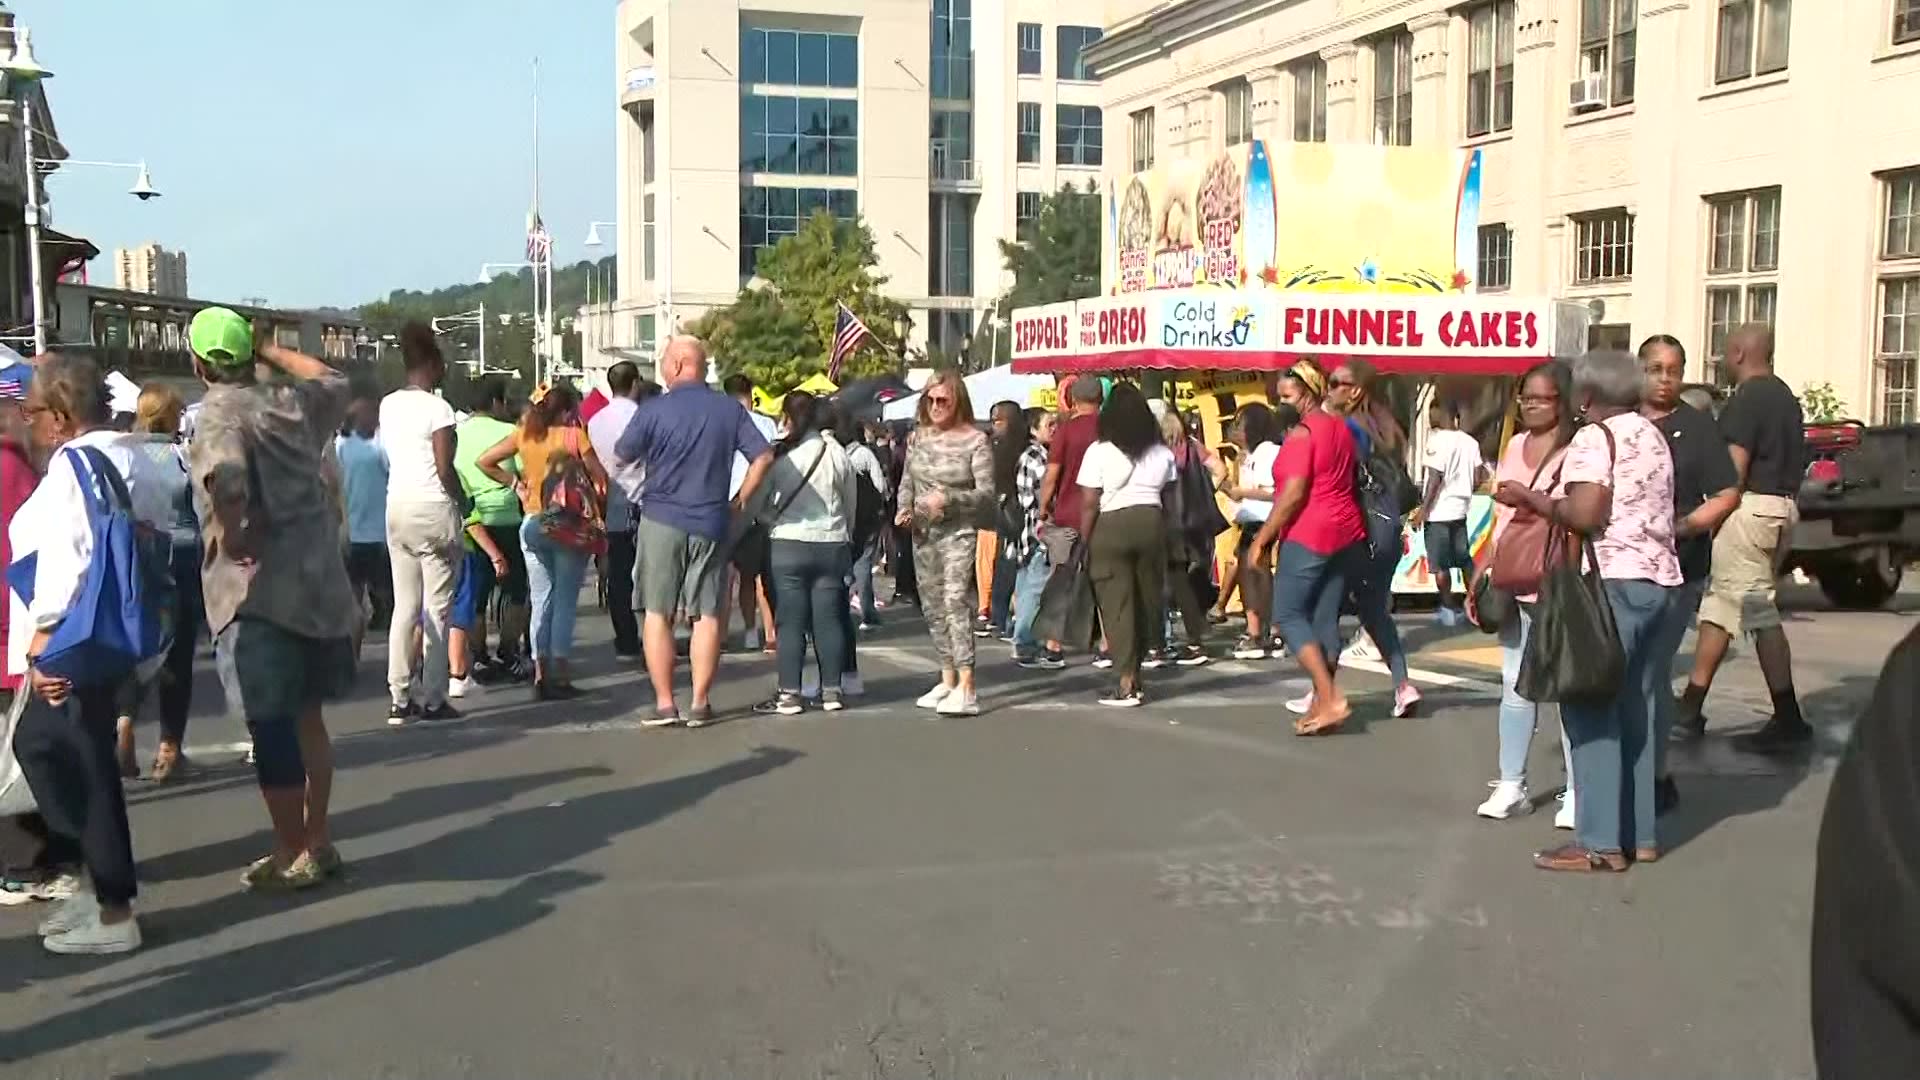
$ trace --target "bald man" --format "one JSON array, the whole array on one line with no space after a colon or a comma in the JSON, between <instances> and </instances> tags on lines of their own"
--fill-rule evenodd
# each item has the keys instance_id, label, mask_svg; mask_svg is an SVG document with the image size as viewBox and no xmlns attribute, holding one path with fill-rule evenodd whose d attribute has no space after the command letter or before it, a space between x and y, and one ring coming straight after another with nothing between
<instances>
[{"instance_id":1,"label":"bald man","mask_svg":"<svg viewBox=\"0 0 1920 1080\"><path fill-rule=\"evenodd\" d=\"M1735 330L1727 340L1725 358L1737 388L1718 419L1741 482L1741 501L1714 538L1709 584L1700 606L1694 669L1680 701L1671 737L1677 741L1697 740L1705 733L1704 701L1733 636L1750 635L1772 700L1773 715L1763 728L1741 741L1747 749L1770 754L1807 744L1813 733L1801 714L1791 668L1791 652L1776 601L1776 582L1798 518L1796 496L1806 469L1804 418L1797 396L1773 371L1774 338L1768 326L1750 323Z\"/></svg>"},{"instance_id":2,"label":"bald man","mask_svg":"<svg viewBox=\"0 0 1920 1080\"><path fill-rule=\"evenodd\" d=\"M616 461L643 464L645 476L635 540L639 561L644 654L657 701L651 717L642 717L643 726L704 726L713 717L708 695L718 670L727 545L736 512L758 490L774 458L769 443L741 404L707 384L707 349L696 337L676 336L669 341L657 365L667 392L639 407L615 446ZM684 719L676 706L672 679L675 660L672 620L678 609L696 621L690 648L692 700ZM737 496L729 499L731 466L736 452L751 462Z\"/></svg>"}]
</instances>

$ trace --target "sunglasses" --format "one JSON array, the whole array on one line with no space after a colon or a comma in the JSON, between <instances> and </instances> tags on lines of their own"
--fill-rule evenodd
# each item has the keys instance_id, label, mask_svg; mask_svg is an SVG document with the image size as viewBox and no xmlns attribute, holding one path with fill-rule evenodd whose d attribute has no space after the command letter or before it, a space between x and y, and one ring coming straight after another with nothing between
<instances>
[{"instance_id":1,"label":"sunglasses","mask_svg":"<svg viewBox=\"0 0 1920 1080\"><path fill-rule=\"evenodd\" d=\"M950 406L954 404L955 398L948 396L929 396L927 400L930 406Z\"/></svg>"}]
</instances>

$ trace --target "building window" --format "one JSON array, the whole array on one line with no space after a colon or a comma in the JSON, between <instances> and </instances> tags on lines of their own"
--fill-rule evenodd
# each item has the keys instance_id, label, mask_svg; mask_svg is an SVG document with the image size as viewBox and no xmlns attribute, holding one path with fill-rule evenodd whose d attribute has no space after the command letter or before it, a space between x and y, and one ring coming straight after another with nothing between
<instances>
[{"instance_id":1,"label":"building window","mask_svg":"<svg viewBox=\"0 0 1920 1080\"><path fill-rule=\"evenodd\" d=\"M1145 171L1154 165L1154 134L1155 112L1151 107L1132 113L1130 117L1132 154L1132 167L1135 172Z\"/></svg>"},{"instance_id":2,"label":"building window","mask_svg":"<svg viewBox=\"0 0 1920 1080\"><path fill-rule=\"evenodd\" d=\"M634 316L634 347L641 353L651 356L654 351L657 320L654 314L643 314Z\"/></svg>"},{"instance_id":3,"label":"building window","mask_svg":"<svg viewBox=\"0 0 1920 1080\"><path fill-rule=\"evenodd\" d=\"M933 178L937 180L969 180L973 178L973 161L971 153L972 113L961 111L933 111L930 120L930 137Z\"/></svg>"},{"instance_id":4,"label":"building window","mask_svg":"<svg viewBox=\"0 0 1920 1080\"><path fill-rule=\"evenodd\" d=\"M1037 164L1040 160L1042 133L1042 106L1036 102L1019 102L1017 108L1017 162L1024 164Z\"/></svg>"},{"instance_id":5,"label":"building window","mask_svg":"<svg viewBox=\"0 0 1920 1080\"><path fill-rule=\"evenodd\" d=\"M1723 83L1785 70L1788 65L1791 0L1721 0L1718 15L1715 72L1716 82Z\"/></svg>"},{"instance_id":6,"label":"building window","mask_svg":"<svg viewBox=\"0 0 1920 1080\"><path fill-rule=\"evenodd\" d=\"M740 274L747 277L755 273L759 252L798 232L815 213L825 210L838 220L852 222L857 216L857 194L855 190L759 186L750 186L743 189L740 225Z\"/></svg>"},{"instance_id":7,"label":"building window","mask_svg":"<svg viewBox=\"0 0 1920 1080\"><path fill-rule=\"evenodd\" d=\"M858 84L858 39L856 35L743 27L741 34L740 83L809 87L856 88Z\"/></svg>"},{"instance_id":8,"label":"building window","mask_svg":"<svg viewBox=\"0 0 1920 1080\"><path fill-rule=\"evenodd\" d=\"M1016 236L1022 242L1031 242L1034 237L1042 202L1042 195L1037 192L1020 191L1016 193Z\"/></svg>"},{"instance_id":9,"label":"building window","mask_svg":"<svg viewBox=\"0 0 1920 1080\"><path fill-rule=\"evenodd\" d=\"M654 281L656 273L655 250L656 223L655 212L655 194L648 193L643 196L642 250L643 254L642 267L643 280Z\"/></svg>"},{"instance_id":10,"label":"building window","mask_svg":"<svg viewBox=\"0 0 1920 1080\"><path fill-rule=\"evenodd\" d=\"M1781 202L1779 187L1708 197L1707 319L1705 377L1716 385L1726 383L1724 361L1726 340L1734 329L1746 322L1773 324L1777 306Z\"/></svg>"},{"instance_id":11,"label":"building window","mask_svg":"<svg viewBox=\"0 0 1920 1080\"><path fill-rule=\"evenodd\" d=\"M1915 396L1920 389L1920 167L1883 175L1883 232L1878 269L1878 327L1876 335L1876 370L1879 383L1880 423L1920 423L1920 408Z\"/></svg>"},{"instance_id":12,"label":"building window","mask_svg":"<svg viewBox=\"0 0 1920 1080\"><path fill-rule=\"evenodd\" d=\"M1314 56L1296 62L1289 67L1293 84L1293 142L1326 142L1326 63L1321 57Z\"/></svg>"},{"instance_id":13,"label":"building window","mask_svg":"<svg viewBox=\"0 0 1920 1080\"><path fill-rule=\"evenodd\" d=\"M1625 208L1615 208L1572 217L1576 233L1574 281L1577 285L1625 280L1632 276L1634 219Z\"/></svg>"},{"instance_id":14,"label":"building window","mask_svg":"<svg viewBox=\"0 0 1920 1080\"><path fill-rule=\"evenodd\" d=\"M1920 0L1894 0L1892 39L1893 44L1897 45L1920 41Z\"/></svg>"},{"instance_id":15,"label":"building window","mask_svg":"<svg viewBox=\"0 0 1920 1080\"><path fill-rule=\"evenodd\" d=\"M1098 106L1056 105L1056 165L1100 166L1103 161L1102 113Z\"/></svg>"},{"instance_id":16,"label":"building window","mask_svg":"<svg viewBox=\"0 0 1920 1080\"><path fill-rule=\"evenodd\" d=\"M931 42L931 94L934 99L967 101L972 99L972 74L973 52L971 38L971 0L934 0L932 7Z\"/></svg>"},{"instance_id":17,"label":"building window","mask_svg":"<svg viewBox=\"0 0 1920 1080\"><path fill-rule=\"evenodd\" d=\"M820 176L856 176L858 171L858 101L847 98L818 98L748 93L741 97L741 172Z\"/></svg>"},{"instance_id":18,"label":"building window","mask_svg":"<svg viewBox=\"0 0 1920 1080\"><path fill-rule=\"evenodd\" d=\"M1503 224L1481 225L1478 231L1477 272L1476 281L1478 289L1482 291L1506 290L1511 284L1512 230Z\"/></svg>"},{"instance_id":19,"label":"building window","mask_svg":"<svg viewBox=\"0 0 1920 1080\"><path fill-rule=\"evenodd\" d=\"M1606 86L1605 100L1616 107L1634 101L1637 6L1636 0L1581 0L1581 70L1586 76L1601 76Z\"/></svg>"},{"instance_id":20,"label":"building window","mask_svg":"<svg viewBox=\"0 0 1920 1080\"><path fill-rule=\"evenodd\" d=\"M1224 110L1225 145L1232 146L1252 141L1252 104L1250 83L1244 79L1235 79L1220 85L1218 89Z\"/></svg>"},{"instance_id":21,"label":"building window","mask_svg":"<svg viewBox=\"0 0 1920 1080\"><path fill-rule=\"evenodd\" d=\"M655 127L651 118L651 113L647 113L648 118L640 124L643 163L642 176L642 184L651 184L655 178Z\"/></svg>"},{"instance_id":22,"label":"building window","mask_svg":"<svg viewBox=\"0 0 1920 1080\"><path fill-rule=\"evenodd\" d=\"M1467 134L1472 137L1510 130L1512 125L1515 45L1514 38L1515 4L1512 0L1498 0L1473 9L1469 16L1469 44L1467 98Z\"/></svg>"},{"instance_id":23,"label":"building window","mask_svg":"<svg viewBox=\"0 0 1920 1080\"><path fill-rule=\"evenodd\" d=\"M1043 49L1042 28L1039 23L1017 23L1017 74L1022 75L1040 75L1042 71L1042 61Z\"/></svg>"},{"instance_id":24,"label":"building window","mask_svg":"<svg viewBox=\"0 0 1920 1080\"><path fill-rule=\"evenodd\" d=\"M1411 60L1413 40L1411 33L1403 28L1373 41L1374 71L1374 142L1379 145L1412 146L1412 85Z\"/></svg>"},{"instance_id":25,"label":"building window","mask_svg":"<svg viewBox=\"0 0 1920 1080\"><path fill-rule=\"evenodd\" d=\"M935 193L929 196L930 226L933 244L940 256L929 263L929 296L968 296L972 294L973 220L977 199L968 195Z\"/></svg>"},{"instance_id":26,"label":"building window","mask_svg":"<svg viewBox=\"0 0 1920 1080\"><path fill-rule=\"evenodd\" d=\"M1062 25L1056 28L1057 52L1057 79L1085 81L1095 78L1088 69L1084 59L1084 50L1102 37L1103 31L1098 27Z\"/></svg>"}]
</instances>

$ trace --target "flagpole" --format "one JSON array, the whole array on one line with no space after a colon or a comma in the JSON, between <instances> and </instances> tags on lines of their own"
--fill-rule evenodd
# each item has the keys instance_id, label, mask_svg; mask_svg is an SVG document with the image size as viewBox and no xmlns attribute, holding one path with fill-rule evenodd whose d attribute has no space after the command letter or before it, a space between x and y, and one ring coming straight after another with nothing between
<instances>
[{"instance_id":1,"label":"flagpole","mask_svg":"<svg viewBox=\"0 0 1920 1080\"><path fill-rule=\"evenodd\" d=\"M550 263L551 255L536 247L531 275L534 295L533 316L537 325L534 343L535 364L534 381L536 386L546 383L552 364L548 331L551 323L550 314L542 305L543 275L540 263L543 257ZM544 228L544 219L540 212L540 186L539 56L532 57L532 104L531 131L532 198L534 217L538 227ZM551 306L551 284L549 275L545 284L547 308Z\"/></svg>"}]
</instances>

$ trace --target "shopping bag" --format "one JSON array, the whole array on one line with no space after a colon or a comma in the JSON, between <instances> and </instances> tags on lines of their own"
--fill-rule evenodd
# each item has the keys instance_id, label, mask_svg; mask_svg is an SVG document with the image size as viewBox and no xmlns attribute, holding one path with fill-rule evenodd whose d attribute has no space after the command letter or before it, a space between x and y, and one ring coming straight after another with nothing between
<instances>
[{"instance_id":1,"label":"shopping bag","mask_svg":"<svg viewBox=\"0 0 1920 1080\"><path fill-rule=\"evenodd\" d=\"M1515 687L1520 696L1536 703L1592 703L1612 700L1620 691L1627 665L1591 539L1574 546L1566 529L1555 529L1546 546L1546 567Z\"/></svg>"},{"instance_id":2,"label":"shopping bag","mask_svg":"<svg viewBox=\"0 0 1920 1080\"><path fill-rule=\"evenodd\" d=\"M1064 648L1081 649L1091 644L1094 629L1095 607L1091 578L1086 565L1085 544L1077 541L1068 557L1054 564L1041 595L1033 627L1034 638L1041 641L1059 641Z\"/></svg>"},{"instance_id":3,"label":"shopping bag","mask_svg":"<svg viewBox=\"0 0 1920 1080\"><path fill-rule=\"evenodd\" d=\"M32 813L37 809L37 803L30 789L13 750L13 737L24 711L31 689L24 683L16 692L0 726L0 818Z\"/></svg>"}]
</instances>

